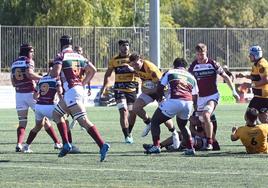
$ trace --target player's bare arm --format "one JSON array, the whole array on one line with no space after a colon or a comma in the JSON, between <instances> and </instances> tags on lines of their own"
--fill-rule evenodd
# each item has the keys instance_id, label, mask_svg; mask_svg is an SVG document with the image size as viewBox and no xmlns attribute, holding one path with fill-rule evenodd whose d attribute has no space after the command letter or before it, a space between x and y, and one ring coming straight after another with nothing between
<instances>
[{"instance_id":1,"label":"player's bare arm","mask_svg":"<svg viewBox=\"0 0 268 188\"><path fill-rule=\"evenodd\" d=\"M257 87L259 87L264 85L268 83L268 75L264 75L260 77L262 78L258 81L254 81L252 84L252 86Z\"/></svg>"},{"instance_id":2,"label":"player's bare arm","mask_svg":"<svg viewBox=\"0 0 268 188\"><path fill-rule=\"evenodd\" d=\"M50 73L51 77L54 77L55 78L59 76L60 74L62 65L60 64L56 64L52 66L54 67L53 68Z\"/></svg>"},{"instance_id":3,"label":"player's bare arm","mask_svg":"<svg viewBox=\"0 0 268 188\"><path fill-rule=\"evenodd\" d=\"M235 134L237 130L237 127L233 127L232 130L231 137L231 141L236 141L240 138Z\"/></svg>"},{"instance_id":4,"label":"player's bare arm","mask_svg":"<svg viewBox=\"0 0 268 188\"><path fill-rule=\"evenodd\" d=\"M63 90L61 82L59 85L58 83L56 90L57 88L57 94L60 100L61 99L63 98Z\"/></svg>"},{"instance_id":5,"label":"player's bare arm","mask_svg":"<svg viewBox=\"0 0 268 188\"><path fill-rule=\"evenodd\" d=\"M12 72L10 75L10 79L13 87L15 87L15 83L13 79Z\"/></svg>"},{"instance_id":6,"label":"player's bare arm","mask_svg":"<svg viewBox=\"0 0 268 188\"><path fill-rule=\"evenodd\" d=\"M103 86L100 91L100 96L102 96L106 89L107 89L108 85L111 81L112 74L113 70L112 68L108 68L104 76L104 79Z\"/></svg>"},{"instance_id":7,"label":"player's bare arm","mask_svg":"<svg viewBox=\"0 0 268 188\"><path fill-rule=\"evenodd\" d=\"M240 98L237 92L236 91L234 86L229 76L228 76L224 71L221 75L231 90L232 90L234 98L237 100L241 99Z\"/></svg>"},{"instance_id":8,"label":"player's bare arm","mask_svg":"<svg viewBox=\"0 0 268 188\"><path fill-rule=\"evenodd\" d=\"M27 69L26 70L26 75L29 79L34 80L39 80L43 77L39 75L34 72L33 69L29 68Z\"/></svg>"},{"instance_id":9,"label":"player's bare arm","mask_svg":"<svg viewBox=\"0 0 268 188\"><path fill-rule=\"evenodd\" d=\"M159 83L157 86L157 92L159 100L161 100L163 99L164 94L164 90L165 86ZM162 101L158 101L160 102Z\"/></svg>"},{"instance_id":10,"label":"player's bare arm","mask_svg":"<svg viewBox=\"0 0 268 188\"><path fill-rule=\"evenodd\" d=\"M240 73L236 75L236 78L242 78L251 79L251 75L247 74Z\"/></svg>"},{"instance_id":11,"label":"player's bare arm","mask_svg":"<svg viewBox=\"0 0 268 188\"><path fill-rule=\"evenodd\" d=\"M84 78L82 82L83 86L87 85L92 79L97 71L96 67L90 62L88 62L88 64L85 68L86 73L86 77Z\"/></svg>"}]
</instances>

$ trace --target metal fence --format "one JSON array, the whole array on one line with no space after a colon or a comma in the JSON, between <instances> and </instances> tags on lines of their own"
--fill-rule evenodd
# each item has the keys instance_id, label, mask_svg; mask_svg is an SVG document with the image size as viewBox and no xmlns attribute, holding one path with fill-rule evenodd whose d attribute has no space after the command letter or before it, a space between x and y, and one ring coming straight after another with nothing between
<instances>
[{"instance_id":1,"label":"metal fence","mask_svg":"<svg viewBox=\"0 0 268 188\"><path fill-rule=\"evenodd\" d=\"M9 71L11 63L18 55L20 43L31 43L35 48L35 61L37 69L46 69L48 61L55 57L60 48L59 39L62 35L67 34L72 35L74 45L78 45L82 46L87 57L95 64L98 69L106 69L109 59L118 53L118 40L122 38L130 39L131 45L131 50L136 51L148 58L149 52L149 47L148 28L138 28L130 27L126 28L112 27L55 27L51 26L45 27L17 26L0 26L0 65L1 71ZM160 68L165 69L170 67L175 57L185 57L189 62L194 59L195 55L194 47L200 42L207 44L208 48L208 56L223 64L229 65L230 69L236 70L249 69L250 65L248 61L248 50L249 46L256 44L260 45L264 50L264 56L268 57L268 44L266 41L268 34L268 29L215 28L181 28L177 29L171 28L161 28L160 35L161 63Z\"/></svg>"}]
</instances>

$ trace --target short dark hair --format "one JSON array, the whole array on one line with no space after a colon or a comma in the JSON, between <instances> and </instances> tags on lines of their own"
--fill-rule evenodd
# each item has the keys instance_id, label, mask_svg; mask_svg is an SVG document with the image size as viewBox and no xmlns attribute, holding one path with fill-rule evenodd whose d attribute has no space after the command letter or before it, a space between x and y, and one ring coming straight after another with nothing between
<instances>
[{"instance_id":1,"label":"short dark hair","mask_svg":"<svg viewBox=\"0 0 268 188\"><path fill-rule=\"evenodd\" d=\"M196 47L195 46L195 51L198 52L206 52L207 50L207 46L203 43L198 43Z\"/></svg>"},{"instance_id":2,"label":"short dark hair","mask_svg":"<svg viewBox=\"0 0 268 188\"><path fill-rule=\"evenodd\" d=\"M138 54L139 53L133 52L129 57L130 62L135 61L136 61L142 57Z\"/></svg>"},{"instance_id":3,"label":"short dark hair","mask_svg":"<svg viewBox=\"0 0 268 188\"><path fill-rule=\"evenodd\" d=\"M254 108L247 108L245 115L247 119L248 120L252 122L255 122L257 120L258 114L258 110L257 110Z\"/></svg>"},{"instance_id":4,"label":"short dark hair","mask_svg":"<svg viewBox=\"0 0 268 188\"><path fill-rule=\"evenodd\" d=\"M20 51L19 56L24 56L28 57L29 53L33 48L32 45L28 44L29 43L25 43L20 46Z\"/></svg>"},{"instance_id":5,"label":"short dark hair","mask_svg":"<svg viewBox=\"0 0 268 188\"><path fill-rule=\"evenodd\" d=\"M173 63L174 68L176 68L181 67L186 68L188 64L186 60L183 58L176 58Z\"/></svg>"},{"instance_id":6,"label":"short dark hair","mask_svg":"<svg viewBox=\"0 0 268 188\"><path fill-rule=\"evenodd\" d=\"M72 37L68 35L63 35L60 39L61 48L63 48L63 46L68 45L72 45Z\"/></svg>"},{"instance_id":7,"label":"short dark hair","mask_svg":"<svg viewBox=\"0 0 268 188\"><path fill-rule=\"evenodd\" d=\"M118 42L119 46L121 46L121 45L126 43L129 44L129 41L126 39L120 39Z\"/></svg>"},{"instance_id":8,"label":"short dark hair","mask_svg":"<svg viewBox=\"0 0 268 188\"><path fill-rule=\"evenodd\" d=\"M75 46L74 49L76 51L80 49L82 49L82 47L80 46Z\"/></svg>"}]
</instances>

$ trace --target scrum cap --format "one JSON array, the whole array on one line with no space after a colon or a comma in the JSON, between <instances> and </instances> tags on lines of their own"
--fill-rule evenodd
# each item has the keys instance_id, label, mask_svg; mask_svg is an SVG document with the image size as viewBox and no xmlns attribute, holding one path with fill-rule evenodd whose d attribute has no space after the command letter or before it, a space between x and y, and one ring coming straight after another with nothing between
<instances>
[{"instance_id":1,"label":"scrum cap","mask_svg":"<svg viewBox=\"0 0 268 188\"><path fill-rule=\"evenodd\" d=\"M251 46L249 50L249 54L253 56L255 59L256 60L257 60L263 57L263 53L261 47L256 45L252 46Z\"/></svg>"}]
</instances>

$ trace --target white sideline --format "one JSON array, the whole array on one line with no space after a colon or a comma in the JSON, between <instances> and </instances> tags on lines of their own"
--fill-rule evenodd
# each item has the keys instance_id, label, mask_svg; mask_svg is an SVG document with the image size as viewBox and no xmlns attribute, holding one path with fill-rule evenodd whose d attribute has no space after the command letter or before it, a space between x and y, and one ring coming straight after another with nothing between
<instances>
[{"instance_id":1,"label":"white sideline","mask_svg":"<svg viewBox=\"0 0 268 188\"><path fill-rule=\"evenodd\" d=\"M209 174L213 175L217 174L222 175L248 175L248 172L242 173L237 172L233 172L227 171L229 172L215 171L206 171L208 170L200 171L202 170L196 171L190 171L188 170L184 171L180 169L181 170L155 170L129 169L121 169L115 168L117 169L111 168L100 168L102 169L96 168L98 169L76 167L76 168L59 167L55 167L35 166L29 166L19 165L1 164L1 168L14 168L19 169L17 168L28 169L42 169L61 170L81 171L98 171L102 172L106 171L123 172L135 172L142 173L140 172L147 173L164 173L181 174L185 174L186 172L189 174ZM256 174L256 173L253 175L258 176L268 176L268 173L264 173Z\"/></svg>"}]
</instances>

